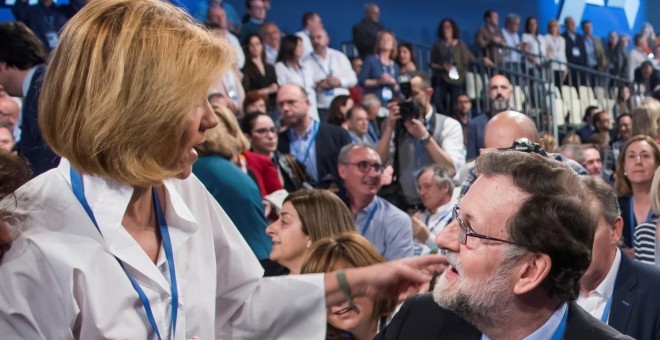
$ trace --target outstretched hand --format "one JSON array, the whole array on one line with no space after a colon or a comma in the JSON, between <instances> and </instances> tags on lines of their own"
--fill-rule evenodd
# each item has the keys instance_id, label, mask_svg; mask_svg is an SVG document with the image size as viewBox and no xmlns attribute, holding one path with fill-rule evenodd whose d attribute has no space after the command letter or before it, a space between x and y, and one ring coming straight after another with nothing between
<instances>
[{"instance_id":1,"label":"outstretched hand","mask_svg":"<svg viewBox=\"0 0 660 340\"><path fill-rule=\"evenodd\" d=\"M353 279L357 286L361 282L365 283L362 291L358 287L357 294L377 299L398 297L400 301L418 293L425 285L427 288L433 273L439 266L443 267L448 264L446 257L441 255L428 255L394 261L372 266L355 269L355 273L346 271L350 283Z\"/></svg>"}]
</instances>

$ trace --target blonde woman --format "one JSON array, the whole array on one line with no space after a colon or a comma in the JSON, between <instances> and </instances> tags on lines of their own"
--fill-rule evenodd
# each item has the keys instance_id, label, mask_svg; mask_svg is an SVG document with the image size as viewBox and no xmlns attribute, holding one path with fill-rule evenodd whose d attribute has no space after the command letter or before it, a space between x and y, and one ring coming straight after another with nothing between
<instances>
[{"instance_id":1,"label":"blonde woman","mask_svg":"<svg viewBox=\"0 0 660 340\"><path fill-rule=\"evenodd\" d=\"M374 54L370 55L365 59L358 78L359 85L365 89L363 94L375 94L384 105L394 98L398 89L397 81L400 71L399 65L395 62L398 50L396 39L393 33L387 30L378 32L374 50Z\"/></svg>"},{"instance_id":2,"label":"blonde woman","mask_svg":"<svg viewBox=\"0 0 660 340\"><path fill-rule=\"evenodd\" d=\"M210 85L234 60L232 47L198 25L188 14L167 2L155 0L107 0L90 2L66 25L50 58L40 97L39 125L47 145L63 159L58 167L41 175L15 191L19 200L4 199L0 205L14 239L0 266L0 326L3 338L99 339L104 338L170 339L203 338L316 338L323 336L327 305L339 305L358 296L384 296L386 290L408 295L429 278L416 272L421 266L443 260L438 258L419 259L296 278L262 279L262 268L231 220L195 176L191 176L192 164L198 158L194 147L204 142L205 132L219 123L206 98Z\"/></svg>"},{"instance_id":3,"label":"blonde woman","mask_svg":"<svg viewBox=\"0 0 660 340\"><path fill-rule=\"evenodd\" d=\"M328 322L326 339L330 340L349 339L362 340L373 339L380 329L385 327L387 321L393 312L397 304L397 299L391 299L379 301L367 298L355 299L354 305L345 304L328 308L327 313ZM302 268L302 273L322 273L344 268L362 267L384 262L385 260L373 247L368 240L356 232L351 232L331 237L327 237L318 241L310 248L308 256Z\"/></svg>"}]
</instances>

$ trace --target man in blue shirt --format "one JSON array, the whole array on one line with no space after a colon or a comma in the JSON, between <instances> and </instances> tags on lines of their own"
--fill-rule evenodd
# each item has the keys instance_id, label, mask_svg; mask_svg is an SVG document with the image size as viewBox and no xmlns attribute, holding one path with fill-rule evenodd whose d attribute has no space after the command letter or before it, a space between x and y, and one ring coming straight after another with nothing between
<instances>
[{"instance_id":1,"label":"man in blue shirt","mask_svg":"<svg viewBox=\"0 0 660 340\"><path fill-rule=\"evenodd\" d=\"M348 197L349 207L354 215L357 229L374 247L387 260L392 260L412 256L413 252L412 223L408 215L389 202L377 196L377 194L381 187L381 179L383 168L379 155L369 144L352 144L342 148L339 155L339 175L344 181Z\"/></svg>"}]
</instances>

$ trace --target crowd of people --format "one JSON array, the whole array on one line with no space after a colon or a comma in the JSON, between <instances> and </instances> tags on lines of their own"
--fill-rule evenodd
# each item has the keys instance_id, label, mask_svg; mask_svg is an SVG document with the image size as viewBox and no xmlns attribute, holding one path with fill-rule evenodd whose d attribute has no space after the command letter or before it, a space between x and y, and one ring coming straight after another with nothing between
<instances>
[{"instance_id":1,"label":"crowd of people","mask_svg":"<svg viewBox=\"0 0 660 340\"><path fill-rule=\"evenodd\" d=\"M511 107L512 79L498 72L487 80L488 110L476 113L465 91L465 75L471 62L533 73L555 57L560 61L554 73L564 81L568 75L562 60L609 73L613 62L625 69L636 57L605 53L588 20L581 25L584 36L575 33L575 22L568 18L563 38L556 20L549 24L547 37L539 34L536 18L527 19L523 36L518 36L519 16L510 14L501 30L496 11L486 11L485 26L477 31L475 54L460 38L459 26L451 19L441 19L430 65L432 76L419 70L412 45L400 42L380 21L378 4L366 4L364 18L353 27L353 41L361 57L351 59L331 47L319 13L304 13L300 31L285 35L267 17L270 1L248 0L244 19L227 2L203 0L204 26L183 10L160 0L105 0L61 6L42 0L34 7L18 0L13 12L48 13L62 19L62 25L42 34L36 21L17 15L17 22L0 22L0 40L8 43L0 52L0 274L0 333L5 338L208 338L385 339L430 337L512 339L573 338L586 335L599 339L660 338L660 247L658 228L660 208L660 101L625 85L613 113L594 106L586 108L583 127L560 136L539 130L534 120ZM644 77L655 65L644 48L637 49L646 55L637 68ZM649 41L654 34L647 29L638 40Z\"/></svg>"}]
</instances>

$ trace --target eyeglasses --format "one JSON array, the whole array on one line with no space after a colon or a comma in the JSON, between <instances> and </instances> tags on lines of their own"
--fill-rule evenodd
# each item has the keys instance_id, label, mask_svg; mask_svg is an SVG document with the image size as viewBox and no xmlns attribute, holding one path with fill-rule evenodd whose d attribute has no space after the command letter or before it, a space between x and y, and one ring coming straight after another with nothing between
<instances>
[{"instance_id":1,"label":"eyeglasses","mask_svg":"<svg viewBox=\"0 0 660 340\"><path fill-rule=\"evenodd\" d=\"M344 163L342 164L357 166L360 172L364 173L365 174L369 172L372 167L377 173L382 173L384 169L383 165L379 163L370 163L366 161L359 161L361 162L351 163Z\"/></svg>"},{"instance_id":2,"label":"eyeglasses","mask_svg":"<svg viewBox=\"0 0 660 340\"><path fill-rule=\"evenodd\" d=\"M455 205L452 212L452 219L457 221L459 226L459 233L458 240L461 245L466 245L467 241L467 237L470 236L487 240L494 241L502 242L518 246L520 245L511 241L500 239L477 233L459 217L460 206Z\"/></svg>"},{"instance_id":3,"label":"eyeglasses","mask_svg":"<svg viewBox=\"0 0 660 340\"><path fill-rule=\"evenodd\" d=\"M254 130L253 133L259 134L260 135L264 135L268 133L272 133L276 135L277 131L275 127L271 127L269 128L262 128Z\"/></svg>"}]
</instances>

